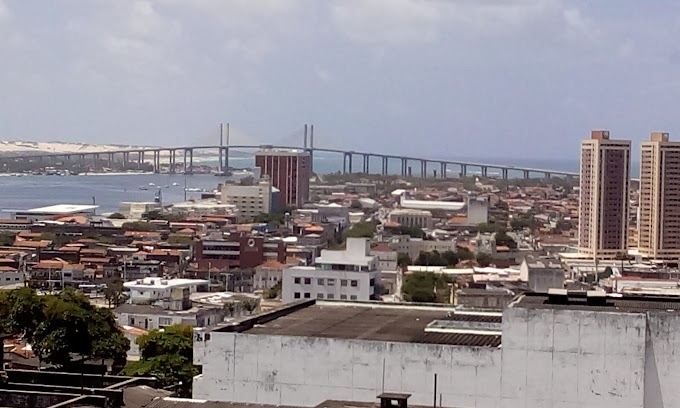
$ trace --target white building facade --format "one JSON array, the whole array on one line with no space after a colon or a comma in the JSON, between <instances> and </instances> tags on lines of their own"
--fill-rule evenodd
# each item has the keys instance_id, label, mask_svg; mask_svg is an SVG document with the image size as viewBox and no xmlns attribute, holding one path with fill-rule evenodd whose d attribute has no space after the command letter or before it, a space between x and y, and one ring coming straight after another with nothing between
<instances>
[{"instance_id":1,"label":"white building facade","mask_svg":"<svg viewBox=\"0 0 680 408\"><path fill-rule=\"evenodd\" d=\"M270 179L264 178L251 185L237 185L227 184L223 186L221 194L221 202L224 204L230 204L235 206L238 210L239 217L246 219L250 219L261 214L266 214L270 213L272 205L272 184Z\"/></svg>"},{"instance_id":2,"label":"white building facade","mask_svg":"<svg viewBox=\"0 0 680 408\"><path fill-rule=\"evenodd\" d=\"M380 274L377 257L369 255L370 251L369 241L364 238L347 238L346 250L322 250L320 257L316 259L316 265L291 267L284 269L282 283L282 300L284 304L304 299L359 300L369 300L380 294L375 292L380 282Z\"/></svg>"}]
</instances>

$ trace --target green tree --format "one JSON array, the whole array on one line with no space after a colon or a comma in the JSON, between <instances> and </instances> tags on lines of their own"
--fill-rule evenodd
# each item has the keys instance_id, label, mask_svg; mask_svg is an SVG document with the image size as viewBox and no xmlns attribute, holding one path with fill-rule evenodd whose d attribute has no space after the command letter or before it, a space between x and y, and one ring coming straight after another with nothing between
<instances>
[{"instance_id":1,"label":"green tree","mask_svg":"<svg viewBox=\"0 0 680 408\"><path fill-rule=\"evenodd\" d=\"M158 231L158 225L147 222L141 221L135 221L133 222L126 222L122 224L123 231Z\"/></svg>"},{"instance_id":2,"label":"green tree","mask_svg":"<svg viewBox=\"0 0 680 408\"><path fill-rule=\"evenodd\" d=\"M510 222L511 229L514 231L520 231L526 229L532 230L536 228L536 223L533 217L527 216L520 216L512 219Z\"/></svg>"},{"instance_id":3,"label":"green tree","mask_svg":"<svg viewBox=\"0 0 680 408\"><path fill-rule=\"evenodd\" d=\"M406 301L432 303L437 302L436 290L446 288L449 280L445 275L432 273L433 272L416 272L406 276L402 288L402 293Z\"/></svg>"},{"instance_id":4,"label":"green tree","mask_svg":"<svg viewBox=\"0 0 680 408\"><path fill-rule=\"evenodd\" d=\"M505 232L507 229L505 225L491 221L487 223L482 223L478 225L478 231L482 233L492 233Z\"/></svg>"},{"instance_id":5,"label":"green tree","mask_svg":"<svg viewBox=\"0 0 680 408\"><path fill-rule=\"evenodd\" d=\"M135 376L152 376L158 378L160 388L175 387L180 397L191 397L192 378L199 373L198 367L193 365L193 330L191 326L185 325L172 325L160 330L153 330L137 339L136 343L139 345L141 357L139 361L129 363L122 372L126 375Z\"/></svg>"},{"instance_id":6,"label":"green tree","mask_svg":"<svg viewBox=\"0 0 680 408\"><path fill-rule=\"evenodd\" d=\"M459 260L459 259L456 253L452 251L448 250L442 253L442 258L445 262L447 267L454 267L458 264Z\"/></svg>"},{"instance_id":7,"label":"green tree","mask_svg":"<svg viewBox=\"0 0 680 408\"><path fill-rule=\"evenodd\" d=\"M112 219L126 219L126 217L122 214L118 212L116 212L112 214L107 218Z\"/></svg>"},{"instance_id":8,"label":"green tree","mask_svg":"<svg viewBox=\"0 0 680 408\"><path fill-rule=\"evenodd\" d=\"M266 299L275 299L281 296L282 284L283 283L279 282L271 288L264 291L262 296Z\"/></svg>"},{"instance_id":9,"label":"green tree","mask_svg":"<svg viewBox=\"0 0 680 408\"><path fill-rule=\"evenodd\" d=\"M4 332L9 334L22 335L29 343L33 343L35 332L40 323L44 321L44 297L38 296L34 289L26 287L8 291L4 291L0 293L0 323Z\"/></svg>"},{"instance_id":10,"label":"green tree","mask_svg":"<svg viewBox=\"0 0 680 408\"><path fill-rule=\"evenodd\" d=\"M373 221L367 222L360 222L355 224L346 232L345 237L348 238L373 238L377 227L377 223Z\"/></svg>"},{"instance_id":11,"label":"green tree","mask_svg":"<svg viewBox=\"0 0 680 408\"><path fill-rule=\"evenodd\" d=\"M193 238L189 236L179 235L173 235L169 236L167 241L169 244L187 246L191 246L193 243Z\"/></svg>"},{"instance_id":12,"label":"green tree","mask_svg":"<svg viewBox=\"0 0 680 408\"><path fill-rule=\"evenodd\" d=\"M80 367L75 361L81 362L95 358L110 358L119 364L126 359L126 353L129 348L129 343L117 327L114 316L110 310L95 308L83 294L72 289L68 288L55 295L45 296L43 310L44 318L37 326L33 338L32 347L39 359L67 371L80 371Z\"/></svg>"},{"instance_id":13,"label":"green tree","mask_svg":"<svg viewBox=\"0 0 680 408\"><path fill-rule=\"evenodd\" d=\"M488 267L491 263L491 256L488 254L483 252L479 252L481 253L478 253L476 259L478 264L482 267Z\"/></svg>"},{"instance_id":14,"label":"green tree","mask_svg":"<svg viewBox=\"0 0 680 408\"><path fill-rule=\"evenodd\" d=\"M0 234L0 246L12 246L15 241L16 234L13 233L3 232L1 233Z\"/></svg>"},{"instance_id":15,"label":"green tree","mask_svg":"<svg viewBox=\"0 0 680 408\"><path fill-rule=\"evenodd\" d=\"M394 234L399 235L408 235L413 238L424 238L425 234L421 228L417 227L410 227L401 225L397 227L389 228Z\"/></svg>"},{"instance_id":16,"label":"green tree","mask_svg":"<svg viewBox=\"0 0 680 408\"><path fill-rule=\"evenodd\" d=\"M501 230L501 232L496 233L495 237L496 245L499 245L506 246L511 249L516 249L517 245L516 241L505 232Z\"/></svg>"},{"instance_id":17,"label":"green tree","mask_svg":"<svg viewBox=\"0 0 680 408\"><path fill-rule=\"evenodd\" d=\"M456 254L459 260L473 260L476 258L475 257L474 253L467 248L463 247L457 247L457 249Z\"/></svg>"},{"instance_id":18,"label":"green tree","mask_svg":"<svg viewBox=\"0 0 680 408\"><path fill-rule=\"evenodd\" d=\"M116 278L107 283L107 286L104 290L104 294L105 298L108 302L109 307L118 306L124 301L125 297L125 289L123 283L121 279Z\"/></svg>"},{"instance_id":19,"label":"green tree","mask_svg":"<svg viewBox=\"0 0 680 408\"><path fill-rule=\"evenodd\" d=\"M405 269L409 266L413 264L413 262L411 258L408 253L399 253L397 257L397 264L400 268Z\"/></svg>"}]
</instances>

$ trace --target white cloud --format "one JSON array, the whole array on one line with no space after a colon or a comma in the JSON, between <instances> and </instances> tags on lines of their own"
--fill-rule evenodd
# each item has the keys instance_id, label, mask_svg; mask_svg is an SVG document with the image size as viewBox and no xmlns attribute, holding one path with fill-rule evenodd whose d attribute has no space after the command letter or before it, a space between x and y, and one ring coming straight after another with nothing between
<instances>
[{"instance_id":1,"label":"white cloud","mask_svg":"<svg viewBox=\"0 0 680 408\"><path fill-rule=\"evenodd\" d=\"M3 0L0 0L0 22L4 21L9 19L11 13L10 12L9 8Z\"/></svg>"},{"instance_id":2,"label":"white cloud","mask_svg":"<svg viewBox=\"0 0 680 408\"><path fill-rule=\"evenodd\" d=\"M335 0L331 5L331 20L339 31L347 38L358 43L381 46L405 46L432 43L443 37L445 33L453 33L455 38L465 41L477 38L492 37L504 38L508 35L529 30L562 31L562 34L591 34L591 23L575 8L566 6L564 0Z\"/></svg>"},{"instance_id":3,"label":"white cloud","mask_svg":"<svg viewBox=\"0 0 680 408\"><path fill-rule=\"evenodd\" d=\"M339 31L349 39L356 42L384 46L394 46L408 44L417 44L431 42L437 38L440 16L438 3L413 0L335 0L330 6L331 19Z\"/></svg>"}]
</instances>

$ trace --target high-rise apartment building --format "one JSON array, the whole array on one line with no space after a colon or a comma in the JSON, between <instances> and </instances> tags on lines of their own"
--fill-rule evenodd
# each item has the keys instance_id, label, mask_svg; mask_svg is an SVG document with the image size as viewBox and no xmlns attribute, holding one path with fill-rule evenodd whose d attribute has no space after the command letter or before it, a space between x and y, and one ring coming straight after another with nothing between
<instances>
[{"instance_id":1,"label":"high-rise apartment building","mask_svg":"<svg viewBox=\"0 0 680 408\"><path fill-rule=\"evenodd\" d=\"M308 201L309 197L309 181L312 174L312 160L310 154L305 151L265 149L256 153L255 165L260 168L263 175L269 176L272 181L273 186L280 190L280 195L281 207L300 207Z\"/></svg>"},{"instance_id":2,"label":"high-rise apartment building","mask_svg":"<svg viewBox=\"0 0 680 408\"><path fill-rule=\"evenodd\" d=\"M680 142L670 142L668 133L654 132L648 141L642 143L641 154L639 228L638 248L642 255L653 259L678 261L680 257Z\"/></svg>"},{"instance_id":3,"label":"high-rise apartment building","mask_svg":"<svg viewBox=\"0 0 680 408\"><path fill-rule=\"evenodd\" d=\"M614 258L616 254L627 250L629 194L630 152L631 145L630 141L610 140L608 130L591 131L591 138L581 141L580 197L579 210L579 231L578 239L580 252L594 258Z\"/></svg>"}]
</instances>

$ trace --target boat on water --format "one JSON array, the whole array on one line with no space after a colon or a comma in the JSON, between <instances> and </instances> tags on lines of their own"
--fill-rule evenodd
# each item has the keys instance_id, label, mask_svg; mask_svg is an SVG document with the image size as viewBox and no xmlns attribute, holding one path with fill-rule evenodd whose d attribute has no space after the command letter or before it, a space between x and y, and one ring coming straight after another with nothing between
<instances>
[{"instance_id":1,"label":"boat on water","mask_svg":"<svg viewBox=\"0 0 680 408\"><path fill-rule=\"evenodd\" d=\"M148 187L144 186L140 186L139 189L142 190L148 190Z\"/></svg>"},{"instance_id":2,"label":"boat on water","mask_svg":"<svg viewBox=\"0 0 680 408\"><path fill-rule=\"evenodd\" d=\"M151 182L147 185L151 186L155 186L155 183Z\"/></svg>"},{"instance_id":3,"label":"boat on water","mask_svg":"<svg viewBox=\"0 0 680 408\"><path fill-rule=\"evenodd\" d=\"M185 191L190 192L201 192L204 190L200 188L188 187L190 188L185 188Z\"/></svg>"},{"instance_id":4,"label":"boat on water","mask_svg":"<svg viewBox=\"0 0 680 408\"><path fill-rule=\"evenodd\" d=\"M179 186L179 183L178 182L174 182L173 181L172 186Z\"/></svg>"}]
</instances>

